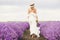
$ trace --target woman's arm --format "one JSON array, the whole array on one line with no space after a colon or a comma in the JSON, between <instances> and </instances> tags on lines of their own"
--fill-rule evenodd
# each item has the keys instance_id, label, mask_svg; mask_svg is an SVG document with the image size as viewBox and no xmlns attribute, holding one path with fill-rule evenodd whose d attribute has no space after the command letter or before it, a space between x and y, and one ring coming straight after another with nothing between
<instances>
[{"instance_id":1,"label":"woman's arm","mask_svg":"<svg viewBox=\"0 0 60 40\"><path fill-rule=\"evenodd\" d=\"M36 9L35 10L36 18L36 22L38 22L38 17Z\"/></svg>"},{"instance_id":2,"label":"woman's arm","mask_svg":"<svg viewBox=\"0 0 60 40\"><path fill-rule=\"evenodd\" d=\"M38 22L38 16L36 14L36 22Z\"/></svg>"}]
</instances>

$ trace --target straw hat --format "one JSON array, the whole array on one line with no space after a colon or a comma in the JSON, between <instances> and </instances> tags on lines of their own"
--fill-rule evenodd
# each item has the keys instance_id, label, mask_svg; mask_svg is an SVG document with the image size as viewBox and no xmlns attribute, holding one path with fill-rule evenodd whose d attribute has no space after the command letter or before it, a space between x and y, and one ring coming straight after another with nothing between
<instances>
[{"instance_id":1,"label":"straw hat","mask_svg":"<svg viewBox=\"0 0 60 40\"><path fill-rule=\"evenodd\" d=\"M34 6L35 4L34 3L29 6Z\"/></svg>"}]
</instances>

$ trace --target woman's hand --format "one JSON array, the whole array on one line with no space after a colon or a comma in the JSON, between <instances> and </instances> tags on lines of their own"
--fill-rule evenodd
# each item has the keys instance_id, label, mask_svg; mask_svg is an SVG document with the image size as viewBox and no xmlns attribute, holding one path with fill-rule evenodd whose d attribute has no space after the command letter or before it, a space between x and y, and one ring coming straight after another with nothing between
<instances>
[{"instance_id":1,"label":"woman's hand","mask_svg":"<svg viewBox=\"0 0 60 40\"><path fill-rule=\"evenodd\" d=\"M38 20L35 21L38 23Z\"/></svg>"},{"instance_id":2,"label":"woman's hand","mask_svg":"<svg viewBox=\"0 0 60 40\"><path fill-rule=\"evenodd\" d=\"M36 21L38 24L38 16L36 14Z\"/></svg>"}]
</instances>

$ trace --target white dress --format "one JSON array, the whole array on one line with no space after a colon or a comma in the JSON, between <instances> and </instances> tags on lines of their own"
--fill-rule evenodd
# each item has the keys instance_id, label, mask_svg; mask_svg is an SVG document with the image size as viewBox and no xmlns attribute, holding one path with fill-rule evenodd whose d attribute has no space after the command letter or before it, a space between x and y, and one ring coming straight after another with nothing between
<instances>
[{"instance_id":1,"label":"white dress","mask_svg":"<svg viewBox=\"0 0 60 40\"><path fill-rule=\"evenodd\" d=\"M34 34L38 36L36 37L41 37L39 36L40 32L38 26L37 28L36 18L36 14L31 12L29 15L29 19L30 31L30 35Z\"/></svg>"}]
</instances>

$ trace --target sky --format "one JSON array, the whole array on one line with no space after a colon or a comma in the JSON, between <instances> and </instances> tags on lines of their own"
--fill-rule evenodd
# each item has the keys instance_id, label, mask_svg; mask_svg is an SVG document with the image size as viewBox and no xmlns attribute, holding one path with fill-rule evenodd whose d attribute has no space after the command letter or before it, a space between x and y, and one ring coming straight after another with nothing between
<instances>
[{"instance_id":1,"label":"sky","mask_svg":"<svg viewBox=\"0 0 60 40\"><path fill-rule=\"evenodd\" d=\"M39 16L39 21L60 21L60 0L32 0L34 1L30 0L25 1L27 0L0 0L0 21L27 21L28 20L27 17L27 11L29 7L29 6L32 2L35 3L35 6L37 10L38 18Z\"/></svg>"}]
</instances>

